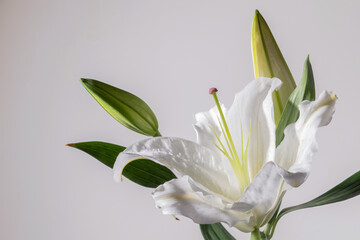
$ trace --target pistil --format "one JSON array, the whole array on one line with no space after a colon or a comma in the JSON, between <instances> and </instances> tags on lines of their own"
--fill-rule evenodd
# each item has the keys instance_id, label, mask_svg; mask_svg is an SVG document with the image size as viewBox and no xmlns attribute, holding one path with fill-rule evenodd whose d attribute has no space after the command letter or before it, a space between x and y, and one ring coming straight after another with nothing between
<instances>
[{"instance_id":1,"label":"pistil","mask_svg":"<svg viewBox=\"0 0 360 240\"><path fill-rule=\"evenodd\" d=\"M243 134L241 130L241 141L242 161L241 161L237 152L231 135L228 126L223 112L216 93L218 91L216 88L212 88L208 91L213 97L217 106L220 117L220 119L218 119L220 127L224 136L228 150L227 150L214 130L214 133L220 145L215 144L216 146L229 160L236 176L237 176L238 181L242 191L246 188L249 183L249 178L247 170L247 153L248 151L249 137L246 145L245 152L243 146ZM242 131L242 126L241 129Z\"/></svg>"}]
</instances>

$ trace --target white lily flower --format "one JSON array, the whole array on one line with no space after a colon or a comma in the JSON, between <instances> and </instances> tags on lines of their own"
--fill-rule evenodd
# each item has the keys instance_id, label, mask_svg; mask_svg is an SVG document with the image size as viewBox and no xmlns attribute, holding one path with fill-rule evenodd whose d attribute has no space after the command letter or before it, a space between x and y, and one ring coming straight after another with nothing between
<instances>
[{"instance_id":1,"label":"white lily flower","mask_svg":"<svg viewBox=\"0 0 360 240\"><path fill-rule=\"evenodd\" d=\"M177 178L158 187L153 193L153 197L158 208L165 214L182 215L190 218L197 224L212 224L218 222L223 222L235 227L244 232L249 232L266 224L272 216L285 193L289 188L300 186L308 176L313 156L317 149L315 137L318 128L329 123L333 115L336 96L325 91L319 97L316 101L304 101L299 105L300 115L296 123L288 125L285 131L285 138L276 149L275 144L275 126L273 112L272 92L280 87L281 83L279 79L258 78L250 83L239 93L235 96L235 100L228 111L220 105L215 94L213 94L217 105L209 111L196 114L196 122L194 126L197 134L197 143L187 140L171 137L158 137L142 140L130 146L118 156L114 169L114 177L116 181L120 180L123 167L130 161L141 158L150 159L165 166L175 173Z\"/></svg>"}]
</instances>

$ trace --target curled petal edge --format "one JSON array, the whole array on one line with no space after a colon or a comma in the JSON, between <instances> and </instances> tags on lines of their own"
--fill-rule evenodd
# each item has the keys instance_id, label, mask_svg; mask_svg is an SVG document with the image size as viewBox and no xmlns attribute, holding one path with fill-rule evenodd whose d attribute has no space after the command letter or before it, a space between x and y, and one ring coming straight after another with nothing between
<instances>
[{"instance_id":1,"label":"curled petal edge","mask_svg":"<svg viewBox=\"0 0 360 240\"><path fill-rule=\"evenodd\" d=\"M208 192L195 182L188 176L184 176L180 178L172 180L160 186L154 191L152 195L155 201L157 208L161 209L162 213L166 215L182 215L192 219L195 223L202 224L211 224L219 222L223 222L232 227L241 221L248 221L253 214L250 212L242 213L229 208L229 204L215 194Z\"/></svg>"}]
</instances>

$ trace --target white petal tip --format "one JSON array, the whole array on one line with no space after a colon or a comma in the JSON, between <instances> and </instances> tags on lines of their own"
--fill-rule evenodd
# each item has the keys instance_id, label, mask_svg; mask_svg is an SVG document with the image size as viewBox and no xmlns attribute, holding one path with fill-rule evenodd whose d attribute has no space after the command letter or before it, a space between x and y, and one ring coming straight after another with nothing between
<instances>
[{"instance_id":1,"label":"white petal tip","mask_svg":"<svg viewBox=\"0 0 360 240\"><path fill-rule=\"evenodd\" d=\"M338 100L338 98L336 94L331 93L331 99L334 101Z\"/></svg>"}]
</instances>

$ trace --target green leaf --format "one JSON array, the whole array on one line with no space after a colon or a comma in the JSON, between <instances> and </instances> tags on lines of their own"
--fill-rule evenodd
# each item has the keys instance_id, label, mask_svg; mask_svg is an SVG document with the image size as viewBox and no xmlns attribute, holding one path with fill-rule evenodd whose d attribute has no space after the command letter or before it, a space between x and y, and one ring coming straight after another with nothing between
<instances>
[{"instance_id":1,"label":"green leaf","mask_svg":"<svg viewBox=\"0 0 360 240\"><path fill-rule=\"evenodd\" d=\"M279 214L276 219L273 226L272 231L270 236L272 237L276 226L278 221L286 214L297 210L315 207L334 203L347 200L356 196L360 194L360 170L336 186L325 193L314 199L305 203L290 207L283 209Z\"/></svg>"},{"instance_id":2,"label":"green leaf","mask_svg":"<svg viewBox=\"0 0 360 240\"><path fill-rule=\"evenodd\" d=\"M315 91L315 86L312 68L310 61L308 56L304 64L303 73L302 78L299 84L292 93L289 98L286 105L276 129L276 147L280 144L284 137L284 131L287 126L292 123L296 122L299 116L299 110L298 106L302 101L307 100L314 101L316 96Z\"/></svg>"},{"instance_id":3,"label":"green leaf","mask_svg":"<svg viewBox=\"0 0 360 240\"><path fill-rule=\"evenodd\" d=\"M125 177L134 182L142 186L151 188L155 188L165 183L166 182L176 178L176 177L169 169L164 166L150 160L146 159L138 159L140 160L135 160L127 164L124 169L122 173Z\"/></svg>"},{"instance_id":4,"label":"green leaf","mask_svg":"<svg viewBox=\"0 0 360 240\"><path fill-rule=\"evenodd\" d=\"M320 196L312 200L302 204L291 207L286 208L282 210L278 216L278 219L286 214L296 210L315 207L334 203L346 200L354 197L360 194L360 170L333 188Z\"/></svg>"},{"instance_id":5,"label":"green leaf","mask_svg":"<svg viewBox=\"0 0 360 240\"><path fill-rule=\"evenodd\" d=\"M200 229L204 239L207 240L236 240L220 223L216 223L214 224L200 224Z\"/></svg>"},{"instance_id":6,"label":"green leaf","mask_svg":"<svg viewBox=\"0 0 360 240\"><path fill-rule=\"evenodd\" d=\"M274 91L273 95L275 120L276 126L280 119L280 117L288 98L295 88L296 86L294 79L280 50L270 29L265 20L258 10L256 10L252 27L252 50L255 78L262 77L266 77L271 78L276 77L280 79L283 83L281 87L278 91Z\"/></svg>"},{"instance_id":7,"label":"green leaf","mask_svg":"<svg viewBox=\"0 0 360 240\"><path fill-rule=\"evenodd\" d=\"M172 179L177 177L166 167L147 159L138 159L140 160L135 160L126 165L123 171L123 176L136 183L142 186L151 188L155 188L160 185ZM92 156L107 166L112 168L114 164L119 153L123 151L125 147L103 142L93 141L95 142L86 142L67 144L69 146L76 148L85 152Z\"/></svg>"},{"instance_id":8,"label":"green leaf","mask_svg":"<svg viewBox=\"0 0 360 240\"><path fill-rule=\"evenodd\" d=\"M82 78L81 81L83 85L86 89L105 110L115 119L126 127L136 132L149 136L160 136L158 129L158 122L154 113L146 103L138 97L130 93L120 89L93 79L86 79Z\"/></svg>"},{"instance_id":9,"label":"green leaf","mask_svg":"<svg viewBox=\"0 0 360 240\"><path fill-rule=\"evenodd\" d=\"M95 158L107 166L111 168L112 168L119 153L125 150L125 147L109 143L97 141L93 141L89 142L83 142L67 144L67 146L73 147L83 151L87 153Z\"/></svg>"}]
</instances>

